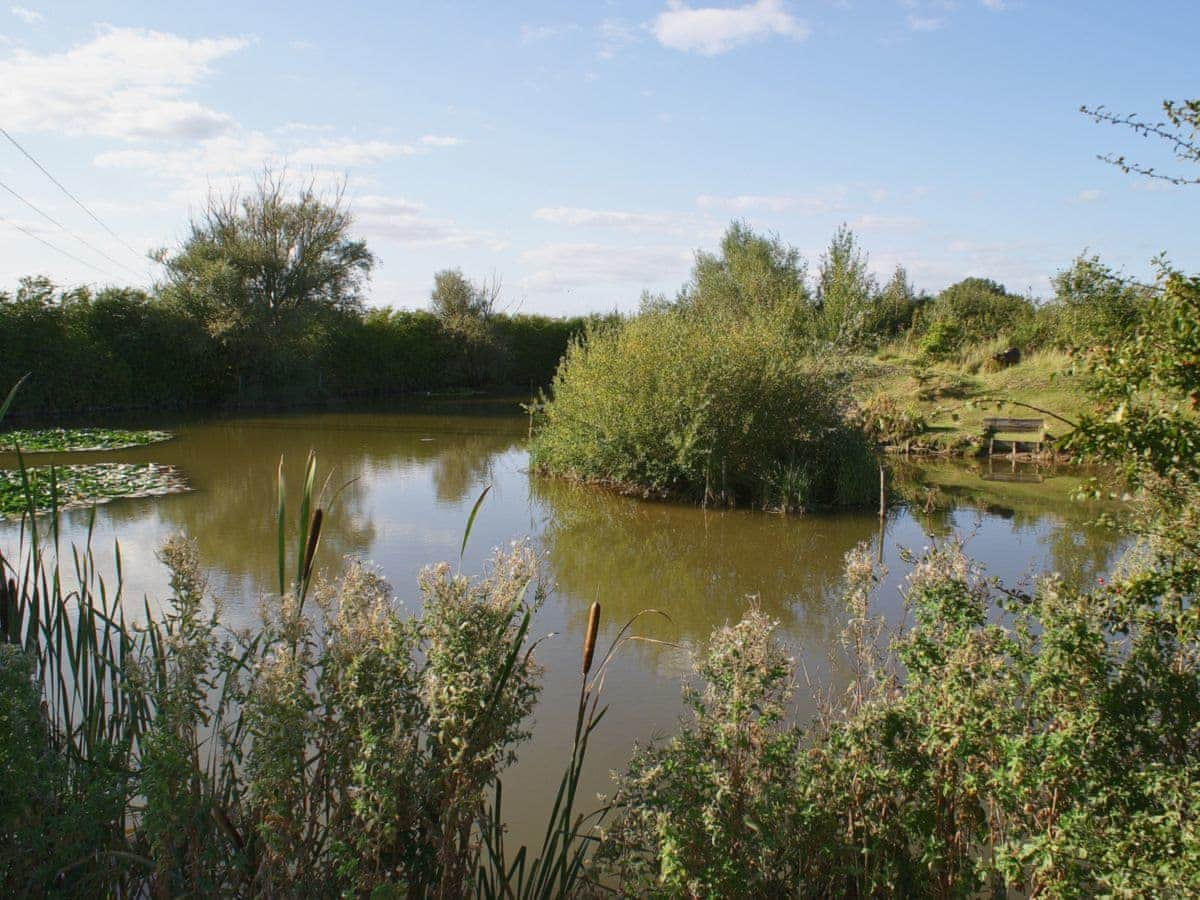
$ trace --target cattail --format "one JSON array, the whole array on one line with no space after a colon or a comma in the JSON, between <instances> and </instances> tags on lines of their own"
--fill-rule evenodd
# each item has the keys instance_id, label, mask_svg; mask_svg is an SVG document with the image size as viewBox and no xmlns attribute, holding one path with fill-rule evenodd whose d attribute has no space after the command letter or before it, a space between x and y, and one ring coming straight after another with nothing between
<instances>
[{"instance_id":1,"label":"cattail","mask_svg":"<svg viewBox=\"0 0 1200 900\"><path fill-rule=\"evenodd\" d=\"M582 673L585 677L589 673L592 663L596 642L600 617L600 605L598 601L592 604L590 608L588 622L583 651Z\"/></svg>"},{"instance_id":2,"label":"cattail","mask_svg":"<svg viewBox=\"0 0 1200 900\"><path fill-rule=\"evenodd\" d=\"M317 508L313 515L305 553L305 558L303 570L303 577L306 582L309 578L314 560L322 524L323 512L322 508Z\"/></svg>"}]
</instances>

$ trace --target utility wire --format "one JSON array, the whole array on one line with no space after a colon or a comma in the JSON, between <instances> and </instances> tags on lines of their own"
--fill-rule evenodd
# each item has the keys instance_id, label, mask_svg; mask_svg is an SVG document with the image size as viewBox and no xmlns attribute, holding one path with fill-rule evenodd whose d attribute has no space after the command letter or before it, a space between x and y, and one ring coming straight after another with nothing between
<instances>
[{"instance_id":1,"label":"utility wire","mask_svg":"<svg viewBox=\"0 0 1200 900\"><path fill-rule=\"evenodd\" d=\"M89 262L50 242L29 229L10 219L0 216L0 222L4 222L61 254L99 273L107 278L113 277L110 273L103 270Z\"/></svg>"},{"instance_id":2,"label":"utility wire","mask_svg":"<svg viewBox=\"0 0 1200 900\"><path fill-rule=\"evenodd\" d=\"M69 229L64 225L7 185L0 181L0 187L52 224L56 226L74 239L116 266L120 267L140 278L143 274L113 258L100 249Z\"/></svg>"},{"instance_id":3,"label":"utility wire","mask_svg":"<svg viewBox=\"0 0 1200 900\"><path fill-rule=\"evenodd\" d=\"M65 194L91 218L131 252L140 258L144 256L126 242L59 181L10 134L1 126L0 133L11 143Z\"/></svg>"}]
</instances>

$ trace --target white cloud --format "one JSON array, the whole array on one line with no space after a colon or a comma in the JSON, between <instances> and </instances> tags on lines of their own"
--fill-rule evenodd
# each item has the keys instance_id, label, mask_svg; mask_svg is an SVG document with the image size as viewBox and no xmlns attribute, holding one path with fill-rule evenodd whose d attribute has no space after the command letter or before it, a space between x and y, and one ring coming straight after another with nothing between
<instances>
[{"instance_id":1,"label":"white cloud","mask_svg":"<svg viewBox=\"0 0 1200 900\"><path fill-rule=\"evenodd\" d=\"M832 211L838 207L839 194L829 198L816 196L800 197L789 195L751 195L719 196L704 194L697 198L697 205L703 209L716 210L732 213L741 213L759 210L776 213L794 211L806 214L815 214Z\"/></svg>"},{"instance_id":2,"label":"white cloud","mask_svg":"<svg viewBox=\"0 0 1200 900\"><path fill-rule=\"evenodd\" d=\"M808 26L788 13L780 0L760 0L741 7L689 7L681 0L668 0L668 9L657 16L652 25L652 31L660 43L670 48L683 51L695 51L704 55L716 55L749 42L764 40L773 36L780 36L802 41L811 33Z\"/></svg>"},{"instance_id":3,"label":"white cloud","mask_svg":"<svg viewBox=\"0 0 1200 900\"><path fill-rule=\"evenodd\" d=\"M230 117L186 97L186 91L210 74L212 63L247 46L251 41L241 37L191 39L143 29L102 26L91 40L60 53L36 54L19 47L0 61L0 119L10 131L51 131L73 135L88 134L114 138L172 138L196 140L225 132L234 125Z\"/></svg>"},{"instance_id":4,"label":"white cloud","mask_svg":"<svg viewBox=\"0 0 1200 900\"><path fill-rule=\"evenodd\" d=\"M21 6L10 6L10 12L16 17L25 23L31 25L44 21L44 17L40 12Z\"/></svg>"},{"instance_id":5,"label":"white cloud","mask_svg":"<svg viewBox=\"0 0 1200 900\"><path fill-rule=\"evenodd\" d=\"M982 6L994 11L1003 11L1011 9L1011 4L1006 0L980 0Z\"/></svg>"},{"instance_id":6,"label":"white cloud","mask_svg":"<svg viewBox=\"0 0 1200 900\"><path fill-rule=\"evenodd\" d=\"M1082 204L1093 203L1100 200L1104 195L1102 190L1093 188L1081 190L1068 201L1073 204Z\"/></svg>"},{"instance_id":7,"label":"white cloud","mask_svg":"<svg viewBox=\"0 0 1200 900\"><path fill-rule=\"evenodd\" d=\"M532 292L559 290L572 287L614 285L643 287L683 279L692 261L692 250L674 247L614 247L593 243L551 243L523 252L520 258L522 262L537 269L534 273L522 280L522 287Z\"/></svg>"}]
</instances>

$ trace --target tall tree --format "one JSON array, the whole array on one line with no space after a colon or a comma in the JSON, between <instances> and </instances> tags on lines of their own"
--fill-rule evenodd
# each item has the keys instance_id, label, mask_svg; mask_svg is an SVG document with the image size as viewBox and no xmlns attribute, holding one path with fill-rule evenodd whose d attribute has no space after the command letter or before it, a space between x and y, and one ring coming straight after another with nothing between
<instances>
[{"instance_id":1,"label":"tall tree","mask_svg":"<svg viewBox=\"0 0 1200 900\"><path fill-rule=\"evenodd\" d=\"M501 280L495 276L477 283L470 282L458 268L438 271L434 277L434 287L430 297L432 310L439 319L449 344L447 353L458 369L457 378L468 384L478 386L499 379L506 359L506 349L493 320L501 289Z\"/></svg>"},{"instance_id":2,"label":"tall tree","mask_svg":"<svg viewBox=\"0 0 1200 900\"><path fill-rule=\"evenodd\" d=\"M702 315L741 317L768 316L776 319L792 330L803 331L812 312L807 283L807 265L797 249L784 243L777 235L756 233L743 222L733 222L722 238L720 254L697 252L691 282L680 292L679 305Z\"/></svg>"},{"instance_id":3,"label":"tall tree","mask_svg":"<svg viewBox=\"0 0 1200 900\"><path fill-rule=\"evenodd\" d=\"M872 307L878 285L868 269L868 256L858 243L852 230L844 223L838 229L821 261L817 282L817 302L820 309L820 336L829 341L844 346L857 346L863 343L870 331Z\"/></svg>"},{"instance_id":4,"label":"tall tree","mask_svg":"<svg viewBox=\"0 0 1200 900\"><path fill-rule=\"evenodd\" d=\"M342 185L329 194L321 194L312 181L293 187L286 174L266 170L249 194L213 195L174 255L163 249L156 254L168 273L167 297L204 323L209 333L221 340L239 372L252 365L262 354L296 342L314 322L328 313L358 311L362 308L362 291L376 261L364 242L350 236L353 219L344 199Z\"/></svg>"}]
</instances>

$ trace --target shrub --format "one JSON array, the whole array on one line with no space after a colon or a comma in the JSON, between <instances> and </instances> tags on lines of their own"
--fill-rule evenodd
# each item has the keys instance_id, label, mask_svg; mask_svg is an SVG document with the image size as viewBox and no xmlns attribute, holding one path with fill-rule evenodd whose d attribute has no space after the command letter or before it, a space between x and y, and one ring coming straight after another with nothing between
<instances>
[{"instance_id":1,"label":"shrub","mask_svg":"<svg viewBox=\"0 0 1200 900\"><path fill-rule=\"evenodd\" d=\"M695 671L704 684L702 691L685 690L684 700L693 717L665 744L638 749L612 800L619 817L604 833L598 859L626 896L730 897L751 895L784 896L794 890L800 869L801 842L796 840L794 792L800 734L786 719L792 691L791 664L772 637L776 624L755 609L740 622L717 630Z\"/></svg>"},{"instance_id":2,"label":"shrub","mask_svg":"<svg viewBox=\"0 0 1200 900\"><path fill-rule=\"evenodd\" d=\"M652 495L788 509L867 502L874 494L874 467L864 438L843 420L837 382L817 362L800 360L788 338L758 320L728 321L718 329L706 318L679 312L646 313L620 326L596 330L571 346L553 383L553 399L544 405L531 450L532 463L543 471L586 481L606 483Z\"/></svg>"},{"instance_id":3,"label":"shrub","mask_svg":"<svg viewBox=\"0 0 1200 900\"><path fill-rule=\"evenodd\" d=\"M1054 336L1060 346L1081 348L1118 343L1130 336L1149 303L1149 291L1128 282L1094 256L1079 256L1069 268L1058 272L1054 278L1055 296L1047 311L1053 314Z\"/></svg>"},{"instance_id":4,"label":"shrub","mask_svg":"<svg viewBox=\"0 0 1200 900\"><path fill-rule=\"evenodd\" d=\"M1011 294L1000 284L983 278L968 278L946 288L922 310L923 335L921 345L923 351L931 355L944 355L958 349L965 343L994 340L1008 336L1034 316L1034 306L1025 298Z\"/></svg>"},{"instance_id":5,"label":"shrub","mask_svg":"<svg viewBox=\"0 0 1200 900\"><path fill-rule=\"evenodd\" d=\"M853 419L873 441L883 444L899 445L925 432L929 425L917 406L903 405L891 394L881 393L866 399L854 410Z\"/></svg>"}]
</instances>

